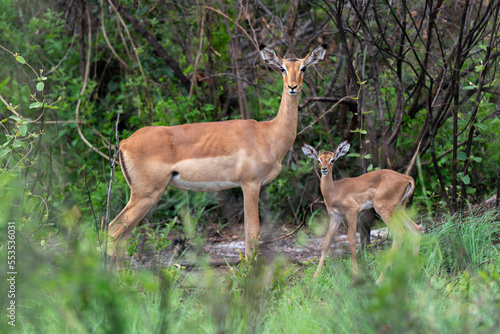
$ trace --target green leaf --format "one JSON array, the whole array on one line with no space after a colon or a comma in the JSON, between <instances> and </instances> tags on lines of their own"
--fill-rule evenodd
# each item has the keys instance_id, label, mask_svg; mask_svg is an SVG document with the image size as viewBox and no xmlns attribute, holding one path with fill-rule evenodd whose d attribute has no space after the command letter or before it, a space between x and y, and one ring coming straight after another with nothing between
<instances>
[{"instance_id":1,"label":"green leaf","mask_svg":"<svg viewBox=\"0 0 500 334\"><path fill-rule=\"evenodd\" d=\"M25 136L27 132L27 126L24 124L20 126L19 129L20 132L22 136Z\"/></svg>"},{"instance_id":2,"label":"green leaf","mask_svg":"<svg viewBox=\"0 0 500 334\"><path fill-rule=\"evenodd\" d=\"M9 149L2 149L4 150L0 150L0 157L3 157L12 151Z\"/></svg>"},{"instance_id":3,"label":"green leaf","mask_svg":"<svg viewBox=\"0 0 500 334\"><path fill-rule=\"evenodd\" d=\"M460 151L458 152L457 153L457 159L463 161L467 160L467 156L464 152Z\"/></svg>"},{"instance_id":4,"label":"green leaf","mask_svg":"<svg viewBox=\"0 0 500 334\"><path fill-rule=\"evenodd\" d=\"M367 154L362 157L365 159L370 159L371 158L371 154Z\"/></svg>"},{"instance_id":5,"label":"green leaf","mask_svg":"<svg viewBox=\"0 0 500 334\"><path fill-rule=\"evenodd\" d=\"M42 82L38 82L36 86L36 89L41 92L42 90L43 92L44 87L44 83Z\"/></svg>"},{"instance_id":6,"label":"green leaf","mask_svg":"<svg viewBox=\"0 0 500 334\"><path fill-rule=\"evenodd\" d=\"M25 59L21 56L19 55L15 55L15 57L16 61L17 61L22 64L26 64L26 63Z\"/></svg>"},{"instance_id":7,"label":"green leaf","mask_svg":"<svg viewBox=\"0 0 500 334\"><path fill-rule=\"evenodd\" d=\"M471 86L464 86L463 89L466 90L473 90L477 88L478 87L473 85Z\"/></svg>"},{"instance_id":8,"label":"green leaf","mask_svg":"<svg viewBox=\"0 0 500 334\"><path fill-rule=\"evenodd\" d=\"M482 162L482 158L480 157L476 157L472 156L471 159L479 163Z\"/></svg>"},{"instance_id":9,"label":"green leaf","mask_svg":"<svg viewBox=\"0 0 500 334\"><path fill-rule=\"evenodd\" d=\"M466 185L470 184L470 177L467 175L461 177L462 182Z\"/></svg>"},{"instance_id":10,"label":"green leaf","mask_svg":"<svg viewBox=\"0 0 500 334\"><path fill-rule=\"evenodd\" d=\"M349 157L360 157L360 154L358 153L350 153L346 155Z\"/></svg>"},{"instance_id":11,"label":"green leaf","mask_svg":"<svg viewBox=\"0 0 500 334\"><path fill-rule=\"evenodd\" d=\"M31 109L35 108L39 108L43 105L42 104L41 102L35 102L31 104L30 104L29 108Z\"/></svg>"},{"instance_id":12,"label":"green leaf","mask_svg":"<svg viewBox=\"0 0 500 334\"><path fill-rule=\"evenodd\" d=\"M485 124L479 123L475 123L474 125L478 128L480 128L482 130L487 130L487 126Z\"/></svg>"}]
</instances>

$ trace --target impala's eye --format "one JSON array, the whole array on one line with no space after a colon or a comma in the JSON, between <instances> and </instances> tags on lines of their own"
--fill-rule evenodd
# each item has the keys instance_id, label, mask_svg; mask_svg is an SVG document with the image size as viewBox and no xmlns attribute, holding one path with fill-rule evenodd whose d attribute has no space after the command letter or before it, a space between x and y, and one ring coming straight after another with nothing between
<instances>
[{"instance_id":1,"label":"impala's eye","mask_svg":"<svg viewBox=\"0 0 500 334\"><path fill-rule=\"evenodd\" d=\"M300 70L303 74L306 70L308 68L304 66L303 66Z\"/></svg>"},{"instance_id":2,"label":"impala's eye","mask_svg":"<svg viewBox=\"0 0 500 334\"><path fill-rule=\"evenodd\" d=\"M284 73L286 72L286 69L283 67L281 67L280 70L283 74Z\"/></svg>"}]
</instances>

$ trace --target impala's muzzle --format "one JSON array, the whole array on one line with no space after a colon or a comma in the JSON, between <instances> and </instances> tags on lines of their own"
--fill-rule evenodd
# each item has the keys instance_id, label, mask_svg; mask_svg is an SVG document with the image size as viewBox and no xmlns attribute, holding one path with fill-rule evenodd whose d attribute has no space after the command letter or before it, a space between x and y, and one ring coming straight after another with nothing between
<instances>
[{"instance_id":1,"label":"impala's muzzle","mask_svg":"<svg viewBox=\"0 0 500 334\"><path fill-rule=\"evenodd\" d=\"M288 94L291 95L297 95L298 93L297 89L298 85L294 83L292 84L290 85L289 83L288 88L289 86Z\"/></svg>"},{"instance_id":2,"label":"impala's muzzle","mask_svg":"<svg viewBox=\"0 0 500 334\"><path fill-rule=\"evenodd\" d=\"M322 175L326 176L328 173L328 169L326 168L322 168L321 171Z\"/></svg>"}]
</instances>

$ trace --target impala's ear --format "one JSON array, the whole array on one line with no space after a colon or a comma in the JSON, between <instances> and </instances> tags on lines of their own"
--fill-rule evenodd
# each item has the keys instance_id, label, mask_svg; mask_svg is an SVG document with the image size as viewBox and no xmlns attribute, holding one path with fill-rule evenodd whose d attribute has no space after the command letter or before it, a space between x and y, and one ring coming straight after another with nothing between
<instances>
[{"instance_id":1,"label":"impala's ear","mask_svg":"<svg viewBox=\"0 0 500 334\"><path fill-rule=\"evenodd\" d=\"M302 148L302 150L307 157L317 160L319 159L317 151L311 146L307 144L303 144L305 145Z\"/></svg>"},{"instance_id":2,"label":"impala's ear","mask_svg":"<svg viewBox=\"0 0 500 334\"><path fill-rule=\"evenodd\" d=\"M306 67L317 63L323 59L326 53L327 44L322 44L322 45L318 47L308 54L304 59L304 65L302 65Z\"/></svg>"},{"instance_id":3,"label":"impala's ear","mask_svg":"<svg viewBox=\"0 0 500 334\"><path fill-rule=\"evenodd\" d=\"M273 49L269 48L264 45L260 45L259 47L261 54L262 57L264 61L279 68L283 67L282 66L282 59Z\"/></svg>"},{"instance_id":4,"label":"impala's ear","mask_svg":"<svg viewBox=\"0 0 500 334\"><path fill-rule=\"evenodd\" d=\"M350 145L347 141L345 141L338 145L338 146L335 153L334 158L336 160L344 155L349 151Z\"/></svg>"}]
</instances>

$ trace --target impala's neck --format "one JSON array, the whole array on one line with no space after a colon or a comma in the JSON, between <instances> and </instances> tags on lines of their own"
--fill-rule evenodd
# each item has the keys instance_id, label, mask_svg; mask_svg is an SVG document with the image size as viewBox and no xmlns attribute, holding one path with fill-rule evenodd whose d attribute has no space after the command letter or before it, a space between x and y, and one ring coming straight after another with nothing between
<instances>
[{"instance_id":1,"label":"impala's neck","mask_svg":"<svg viewBox=\"0 0 500 334\"><path fill-rule=\"evenodd\" d=\"M283 91L280 107L277 116L270 122L272 130L271 130L273 138L276 142L277 153L283 157L291 148L295 140L297 132L298 112L298 104L299 94L293 96L289 95L285 89Z\"/></svg>"},{"instance_id":2,"label":"impala's neck","mask_svg":"<svg viewBox=\"0 0 500 334\"><path fill-rule=\"evenodd\" d=\"M335 194L336 183L333 179L333 172L331 171L326 175L321 175L320 188L324 198L326 194ZM325 205L326 203L326 198L325 200Z\"/></svg>"}]
</instances>

